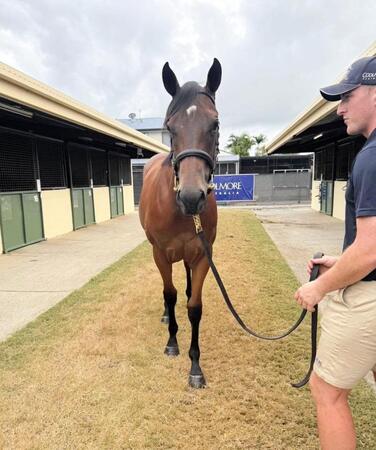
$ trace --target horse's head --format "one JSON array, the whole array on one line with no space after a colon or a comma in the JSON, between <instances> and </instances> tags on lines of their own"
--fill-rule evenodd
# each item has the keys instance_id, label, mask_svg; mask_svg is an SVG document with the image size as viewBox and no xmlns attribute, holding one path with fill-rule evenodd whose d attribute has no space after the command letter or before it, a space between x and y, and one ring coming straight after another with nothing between
<instances>
[{"instance_id":1,"label":"horse's head","mask_svg":"<svg viewBox=\"0 0 376 450\"><path fill-rule=\"evenodd\" d=\"M180 87L176 77L167 62L164 66L162 74L164 86L169 94L173 97L166 114L165 124L171 136L171 158L176 178L175 189L177 193L177 202L184 215L198 215L205 207L207 196L212 189L212 175L214 171L218 149L219 127L218 114L215 105L215 94L221 82L221 64L215 59L208 73L207 81L204 87L194 82L189 82Z\"/></svg>"}]
</instances>

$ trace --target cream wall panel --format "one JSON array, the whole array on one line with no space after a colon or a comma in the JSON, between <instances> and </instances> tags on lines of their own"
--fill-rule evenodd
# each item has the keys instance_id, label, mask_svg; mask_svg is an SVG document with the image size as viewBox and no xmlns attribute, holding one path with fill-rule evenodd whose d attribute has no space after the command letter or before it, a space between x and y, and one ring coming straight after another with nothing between
<instances>
[{"instance_id":1,"label":"cream wall panel","mask_svg":"<svg viewBox=\"0 0 376 450\"><path fill-rule=\"evenodd\" d=\"M333 216L339 219L344 220L345 220L345 191L347 182L345 181L335 181L334 186L333 210Z\"/></svg>"},{"instance_id":2,"label":"cream wall panel","mask_svg":"<svg viewBox=\"0 0 376 450\"><path fill-rule=\"evenodd\" d=\"M134 203L134 198L133 185L125 185L127 186L123 186L123 190L124 208L124 214L126 214L134 211L135 210Z\"/></svg>"},{"instance_id":3,"label":"cream wall panel","mask_svg":"<svg viewBox=\"0 0 376 450\"><path fill-rule=\"evenodd\" d=\"M317 180L313 180L312 182L312 186L311 208L317 211L320 211L320 200L318 196L319 195L319 191L320 181Z\"/></svg>"},{"instance_id":4,"label":"cream wall panel","mask_svg":"<svg viewBox=\"0 0 376 450\"><path fill-rule=\"evenodd\" d=\"M93 189L94 193L94 199L95 215L96 223L99 223L111 219L110 207L110 203L109 188L107 187L102 187Z\"/></svg>"},{"instance_id":5,"label":"cream wall panel","mask_svg":"<svg viewBox=\"0 0 376 450\"><path fill-rule=\"evenodd\" d=\"M43 220L45 236L47 239L58 236L73 230L71 199L70 191L68 188L63 190L42 191L41 196L42 200Z\"/></svg>"}]
</instances>

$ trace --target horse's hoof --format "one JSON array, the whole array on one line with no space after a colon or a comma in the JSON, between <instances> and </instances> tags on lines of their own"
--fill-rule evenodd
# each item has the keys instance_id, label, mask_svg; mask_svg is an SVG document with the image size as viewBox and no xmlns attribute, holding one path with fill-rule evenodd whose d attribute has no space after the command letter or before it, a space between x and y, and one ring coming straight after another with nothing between
<instances>
[{"instance_id":1,"label":"horse's hoof","mask_svg":"<svg viewBox=\"0 0 376 450\"><path fill-rule=\"evenodd\" d=\"M179 348L176 346L166 346L164 352L167 356L174 357L179 355Z\"/></svg>"},{"instance_id":2,"label":"horse's hoof","mask_svg":"<svg viewBox=\"0 0 376 450\"><path fill-rule=\"evenodd\" d=\"M205 379L203 375L191 375L190 373L189 378L189 386L196 389L204 388L206 387L206 383Z\"/></svg>"},{"instance_id":3,"label":"horse's hoof","mask_svg":"<svg viewBox=\"0 0 376 450\"><path fill-rule=\"evenodd\" d=\"M168 324L169 324L169 316L162 316L161 321L161 323Z\"/></svg>"}]
</instances>

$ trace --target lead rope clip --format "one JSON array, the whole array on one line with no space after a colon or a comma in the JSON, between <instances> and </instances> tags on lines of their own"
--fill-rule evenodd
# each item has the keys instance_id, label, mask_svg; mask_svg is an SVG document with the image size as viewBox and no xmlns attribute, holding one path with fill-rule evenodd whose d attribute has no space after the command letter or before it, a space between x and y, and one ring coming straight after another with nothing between
<instances>
[{"instance_id":1,"label":"lead rope clip","mask_svg":"<svg viewBox=\"0 0 376 450\"><path fill-rule=\"evenodd\" d=\"M198 234L202 232L203 231L200 218L199 215L192 215L196 230L196 234Z\"/></svg>"}]
</instances>

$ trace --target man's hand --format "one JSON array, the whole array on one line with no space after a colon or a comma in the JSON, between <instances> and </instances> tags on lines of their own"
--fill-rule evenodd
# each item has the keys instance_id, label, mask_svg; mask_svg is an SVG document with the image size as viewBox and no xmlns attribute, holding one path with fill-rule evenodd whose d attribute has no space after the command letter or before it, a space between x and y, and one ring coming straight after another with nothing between
<instances>
[{"instance_id":1,"label":"man's hand","mask_svg":"<svg viewBox=\"0 0 376 450\"><path fill-rule=\"evenodd\" d=\"M319 271L319 275L321 275L327 271L327 270L333 266L334 266L338 259L339 258L331 256L325 255L321 258L313 259L309 260L308 264L307 265L307 272L310 277L313 267L316 264L320 265Z\"/></svg>"},{"instance_id":2,"label":"man's hand","mask_svg":"<svg viewBox=\"0 0 376 450\"><path fill-rule=\"evenodd\" d=\"M296 292L294 296L295 300L305 309L311 312L315 311L314 310L314 306L322 300L326 293L321 290L318 285L317 280L306 283L301 286Z\"/></svg>"}]
</instances>

